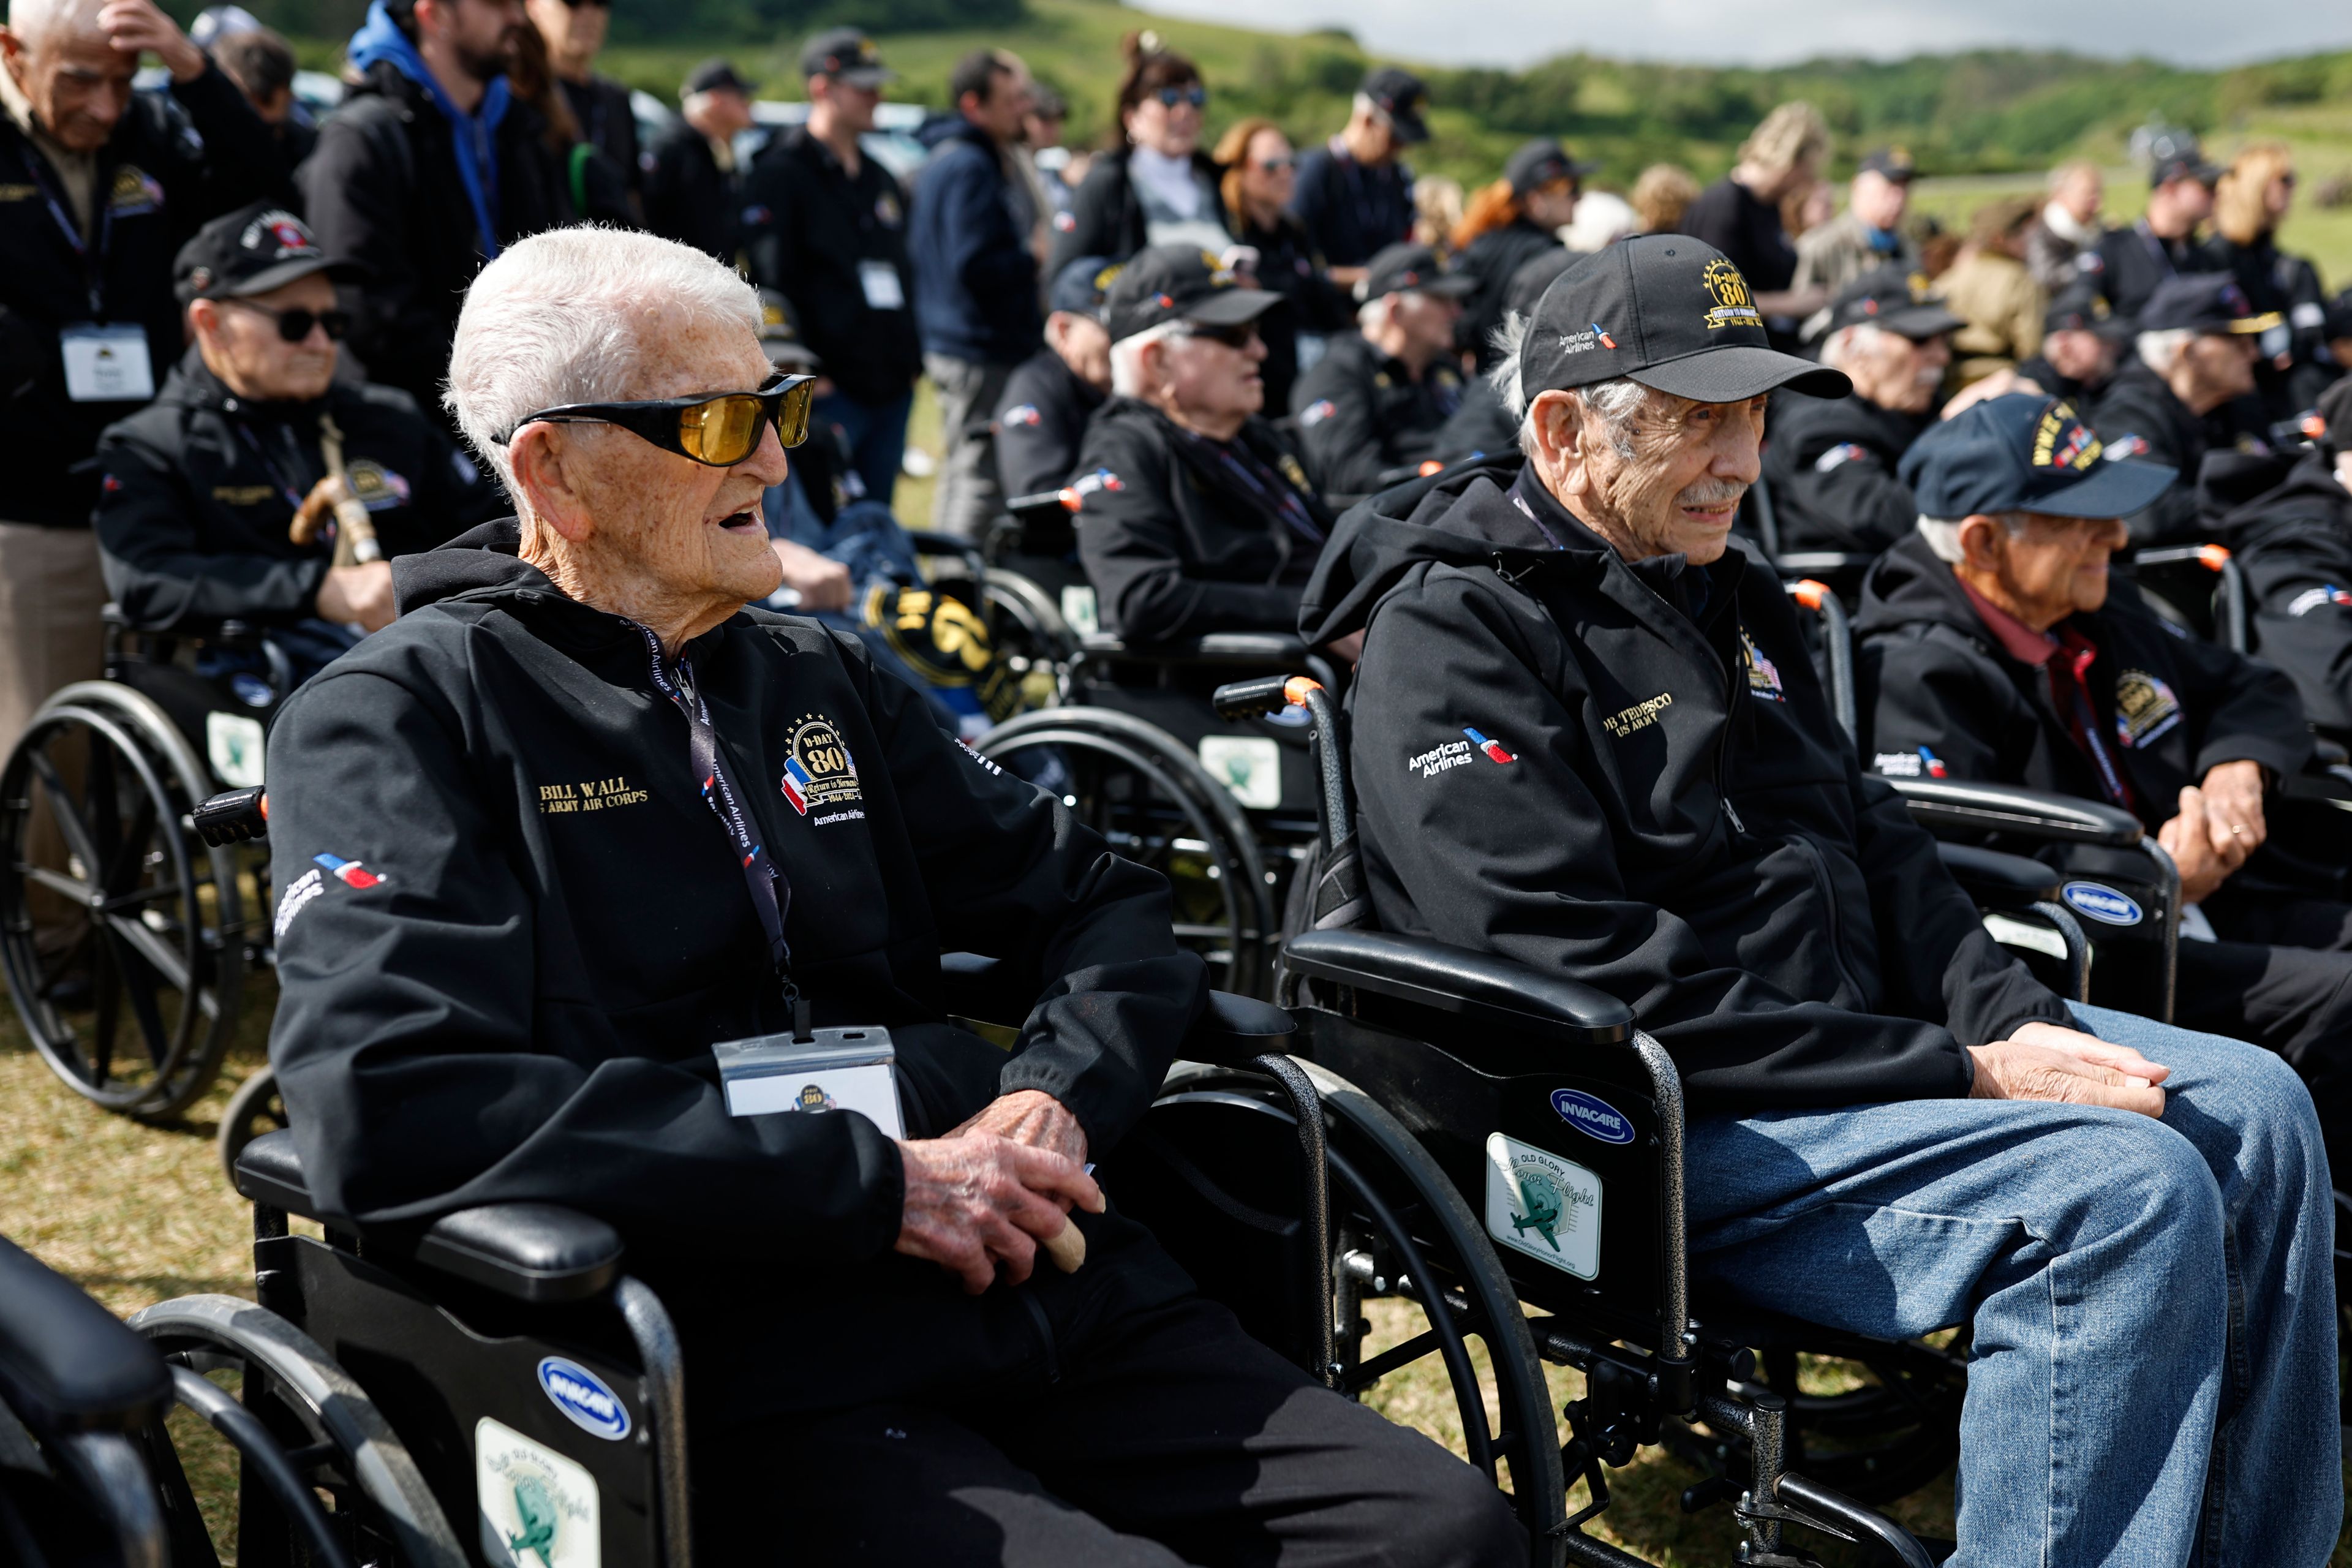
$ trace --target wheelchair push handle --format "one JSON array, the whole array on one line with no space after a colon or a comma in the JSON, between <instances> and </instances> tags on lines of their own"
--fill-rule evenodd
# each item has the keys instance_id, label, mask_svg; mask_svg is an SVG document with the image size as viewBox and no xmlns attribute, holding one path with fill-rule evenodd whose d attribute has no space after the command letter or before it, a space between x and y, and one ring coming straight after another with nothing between
<instances>
[{"instance_id":1,"label":"wheelchair push handle","mask_svg":"<svg viewBox=\"0 0 2352 1568\"><path fill-rule=\"evenodd\" d=\"M1321 689L1319 683L1305 677L1277 675L1223 684L1215 689L1212 700L1220 717L1234 720L1274 714L1294 706L1307 706L1307 692Z\"/></svg>"},{"instance_id":2,"label":"wheelchair push handle","mask_svg":"<svg viewBox=\"0 0 2352 1568\"><path fill-rule=\"evenodd\" d=\"M192 815L193 826L203 842L210 847L223 847L241 842L261 841L267 838L268 803L264 787L255 786L218 794L197 805Z\"/></svg>"}]
</instances>

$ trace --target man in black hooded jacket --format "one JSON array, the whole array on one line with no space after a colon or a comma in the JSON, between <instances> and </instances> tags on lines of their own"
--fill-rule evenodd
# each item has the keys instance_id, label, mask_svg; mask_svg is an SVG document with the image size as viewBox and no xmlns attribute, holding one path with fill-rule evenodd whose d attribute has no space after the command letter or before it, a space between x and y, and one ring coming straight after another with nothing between
<instances>
[{"instance_id":1,"label":"man in black hooded jacket","mask_svg":"<svg viewBox=\"0 0 2352 1568\"><path fill-rule=\"evenodd\" d=\"M2334 1340L2326 1164L2308 1096L2276 1058L2245 1046L2057 999L1996 946L1891 787L1861 774L1811 669L1781 584L1727 544L1738 500L1756 475L1765 393L1837 394L1843 377L1772 351L1745 281L1718 252L1683 235L1626 240L1563 274L1504 363L1528 422L1528 462L1470 465L1390 492L1348 514L1307 595L1300 630L1316 642L1363 630L1349 746L1370 900L1381 927L1507 956L1616 994L1676 1063L1688 1101L1686 1208L1695 1268L1731 1291L1810 1321L1893 1337L1969 1321L1977 1348L1961 1425L1959 1547L1968 1562L2185 1562L2196 1540L2210 1468L2231 1557L2317 1561L2342 1517L2332 1408ZM2248 1367L2229 1419L2192 1391ZM2095 1412L2063 1403L2083 1385L2115 1394Z\"/></svg>"}]
</instances>

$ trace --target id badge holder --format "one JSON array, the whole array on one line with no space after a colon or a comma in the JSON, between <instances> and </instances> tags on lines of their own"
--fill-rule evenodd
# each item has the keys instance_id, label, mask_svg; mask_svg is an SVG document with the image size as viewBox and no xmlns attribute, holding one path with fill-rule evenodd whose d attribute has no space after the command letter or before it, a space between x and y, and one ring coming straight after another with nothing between
<instances>
[{"instance_id":1,"label":"id badge holder","mask_svg":"<svg viewBox=\"0 0 2352 1568\"><path fill-rule=\"evenodd\" d=\"M68 399L76 403L147 401L155 395L155 385L146 333L137 325L81 323L61 328L60 342Z\"/></svg>"},{"instance_id":2,"label":"id badge holder","mask_svg":"<svg viewBox=\"0 0 2352 1568\"><path fill-rule=\"evenodd\" d=\"M906 1135L895 1076L895 1050L887 1029L876 1026L812 1029L810 1039L797 1040L788 1032L719 1043L713 1047L730 1115L820 1114L854 1110L866 1115L888 1138L900 1139Z\"/></svg>"},{"instance_id":3,"label":"id badge holder","mask_svg":"<svg viewBox=\"0 0 2352 1568\"><path fill-rule=\"evenodd\" d=\"M904 290L897 268L886 260L863 260L858 263L859 277L867 307L878 310L898 310L906 308Z\"/></svg>"}]
</instances>

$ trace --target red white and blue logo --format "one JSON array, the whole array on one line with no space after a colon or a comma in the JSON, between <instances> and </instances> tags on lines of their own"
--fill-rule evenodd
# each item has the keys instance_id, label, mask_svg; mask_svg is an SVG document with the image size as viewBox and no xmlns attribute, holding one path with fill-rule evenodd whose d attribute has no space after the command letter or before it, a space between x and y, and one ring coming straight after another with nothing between
<instances>
[{"instance_id":1,"label":"red white and blue logo","mask_svg":"<svg viewBox=\"0 0 2352 1568\"><path fill-rule=\"evenodd\" d=\"M1619 346L1613 338L1597 322L1592 322L1591 327L1601 346L1612 351L1617 350Z\"/></svg>"},{"instance_id":2,"label":"red white and blue logo","mask_svg":"<svg viewBox=\"0 0 2352 1568\"><path fill-rule=\"evenodd\" d=\"M2301 592L2290 604L2289 614L2299 618L2323 606L2352 607L2352 594L2332 584L2328 584Z\"/></svg>"},{"instance_id":3,"label":"red white and blue logo","mask_svg":"<svg viewBox=\"0 0 2352 1568\"><path fill-rule=\"evenodd\" d=\"M365 889L387 882L389 879L366 868L359 861L343 859L331 854L320 853L313 856L314 862L349 886L356 889Z\"/></svg>"},{"instance_id":4,"label":"red white and blue logo","mask_svg":"<svg viewBox=\"0 0 2352 1568\"><path fill-rule=\"evenodd\" d=\"M1301 427L1311 427L1338 412L1336 403L1328 399L1322 399L1309 405L1300 413L1298 418Z\"/></svg>"},{"instance_id":5,"label":"red white and blue logo","mask_svg":"<svg viewBox=\"0 0 2352 1568\"><path fill-rule=\"evenodd\" d=\"M1941 778L1948 776L1948 766L1927 747L1921 745L1918 749L1918 755L1927 776Z\"/></svg>"},{"instance_id":6,"label":"red white and blue logo","mask_svg":"<svg viewBox=\"0 0 2352 1568\"><path fill-rule=\"evenodd\" d=\"M1464 727L1463 732L1486 756L1497 764L1509 764L1517 760L1497 742L1487 737L1474 728Z\"/></svg>"},{"instance_id":7,"label":"red white and blue logo","mask_svg":"<svg viewBox=\"0 0 2352 1568\"><path fill-rule=\"evenodd\" d=\"M796 758L787 756L781 782L782 793L800 815L805 816L809 808L808 792L814 783L813 777Z\"/></svg>"}]
</instances>

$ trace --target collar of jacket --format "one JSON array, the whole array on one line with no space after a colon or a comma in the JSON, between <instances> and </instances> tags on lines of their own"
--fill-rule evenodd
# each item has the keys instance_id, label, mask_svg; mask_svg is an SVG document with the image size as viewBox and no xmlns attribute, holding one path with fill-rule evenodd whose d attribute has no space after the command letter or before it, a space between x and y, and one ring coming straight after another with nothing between
<instances>
[{"instance_id":1,"label":"collar of jacket","mask_svg":"<svg viewBox=\"0 0 2352 1568\"><path fill-rule=\"evenodd\" d=\"M1717 561L1702 567L1679 552L1631 562L1571 512L1524 468L1504 500L1515 509L1524 506L1531 521L1559 544L1556 551L1538 553L1514 570L1514 563L1498 554L1497 573L1513 581L1565 567L1570 581L1586 581L1649 618L1656 606L1675 612L1671 619L1706 638L1735 600L1748 567L1745 552L1729 545ZM1703 599L1696 615L1690 608L1693 588L1704 581Z\"/></svg>"},{"instance_id":2,"label":"collar of jacket","mask_svg":"<svg viewBox=\"0 0 2352 1568\"><path fill-rule=\"evenodd\" d=\"M2013 656L1994 629L1979 615L1969 592L1948 563L1935 555L1923 538L1914 533L1890 547L1868 573L1853 631L1857 641L1910 625L1937 625L1962 635L2022 680L2036 666ZM2110 637L2098 612L2072 615L2052 629L2062 637L2068 629L2104 649Z\"/></svg>"}]
</instances>

